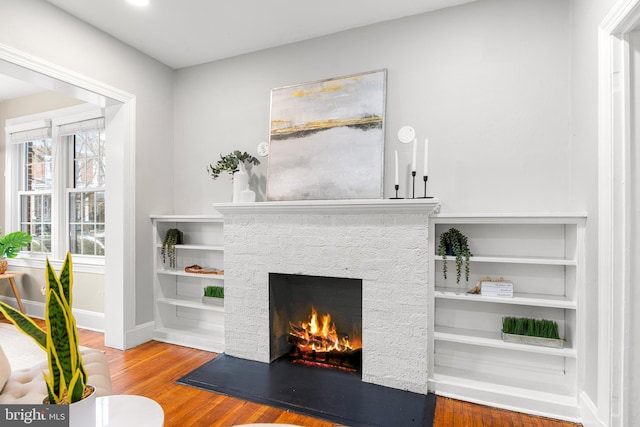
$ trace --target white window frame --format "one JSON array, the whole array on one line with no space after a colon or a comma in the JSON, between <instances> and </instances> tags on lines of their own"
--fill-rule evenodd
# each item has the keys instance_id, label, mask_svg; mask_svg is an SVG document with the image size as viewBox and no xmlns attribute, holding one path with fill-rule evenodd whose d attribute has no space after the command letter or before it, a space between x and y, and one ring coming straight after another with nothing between
<instances>
[{"instance_id":1,"label":"white window frame","mask_svg":"<svg viewBox=\"0 0 640 427\"><path fill-rule=\"evenodd\" d=\"M10 261L12 265L34 268L44 268L47 256L55 269L60 267L69 247L69 197L68 176L73 173L71 160L74 151L66 141L68 136L59 136L59 126L72 123L104 117L104 110L92 104L82 104L75 106L7 120L5 129L7 145L6 149L5 219L5 232L20 230L20 202L17 196L21 182L21 148L16 144L10 144L12 133L28 130L29 126L35 126L50 119L54 171L63 168L61 173L54 173L52 201L52 240L51 253L46 254L25 251L21 251L17 258ZM74 254L74 271L104 274L105 257Z\"/></svg>"}]
</instances>

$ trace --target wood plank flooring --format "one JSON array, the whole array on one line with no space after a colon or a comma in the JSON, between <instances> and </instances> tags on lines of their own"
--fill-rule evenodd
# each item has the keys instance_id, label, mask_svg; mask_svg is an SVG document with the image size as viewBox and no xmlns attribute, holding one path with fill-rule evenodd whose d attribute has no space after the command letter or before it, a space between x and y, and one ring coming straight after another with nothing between
<instances>
[{"instance_id":1,"label":"wood plank flooring","mask_svg":"<svg viewBox=\"0 0 640 427\"><path fill-rule=\"evenodd\" d=\"M136 394L146 396L158 402L165 409L165 427L223 427L251 423L282 423L310 427L332 427L336 424L286 411L177 384L176 380L202 364L214 358L217 354L153 341L126 351L117 350L104 346L103 334L86 330L79 330L81 345L104 350L109 362L114 394ZM547 419L439 397L436 405L435 427L500 427L504 426L525 427L576 427L576 424Z\"/></svg>"}]
</instances>

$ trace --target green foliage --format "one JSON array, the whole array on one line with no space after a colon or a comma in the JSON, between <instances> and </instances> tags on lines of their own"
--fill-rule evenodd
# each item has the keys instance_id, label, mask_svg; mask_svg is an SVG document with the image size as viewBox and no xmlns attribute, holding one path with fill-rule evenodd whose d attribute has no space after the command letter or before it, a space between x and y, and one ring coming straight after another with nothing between
<instances>
[{"instance_id":1,"label":"green foliage","mask_svg":"<svg viewBox=\"0 0 640 427\"><path fill-rule=\"evenodd\" d=\"M15 258L20 251L22 247L28 247L32 240L32 236L24 231L16 231L6 235L0 239L0 257Z\"/></svg>"},{"instance_id":2,"label":"green foliage","mask_svg":"<svg viewBox=\"0 0 640 427\"><path fill-rule=\"evenodd\" d=\"M161 254L163 259L163 263L166 263L167 256L169 259L170 268L176 268L176 252L175 245L182 244L184 243L183 238L183 232L176 228L172 228L167 231L163 240L162 245Z\"/></svg>"},{"instance_id":3,"label":"green foliage","mask_svg":"<svg viewBox=\"0 0 640 427\"><path fill-rule=\"evenodd\" d=\"M25 334L31 336L37 344L47 352L49 373L44 375L47 387L49 402L54 403L72 403L81 400L86 387L87 375L82 362L75 319L72 313L72 289L73 283L71 254L67 253L59 278L47 259L45 276L46 282L46 294L45 315L46 331L40 328L29 318L0 300L0 311Z\"/></svg>"},{"instance_id":4,"label":"green foliage","mask_svg":"<svg viewBox=\"0 0 640 427\"><path fill-rule=\"evenodd\" d=\"M438 254L443 257L443 273L445 280L447 277L447 249L450 247L456 258L456 271L457 283L460 282L463 260L465 261L465 278L468 283L469 277L469 260L471 256L473 256L468 246L467 237L456 228L452 228L441 234L438 250Z\"/></svg>"},{"instance_id":5,"label":"green foliage","mask_svg":"<svg viewBox=\"0 0 640 427\"><path fill-rule=\"evenodd\" d=\"M224 298L224 288L215 286L206 286L204 289L204 296L209 297L220 298Z\"/></svg>"},{"instance_id":6,"label":"green foliage","mask_svg":"<svg viewBox=\"0 0 640 427\"><path fill-rule=\"evenodd\" d=\"M559 332L559 328L557 322L551 320L511 317L504 317L502 329L503 333L518 335L522 335L555 339L560 339Z\"/></svg>"},{"instance_id":7,"label":"green foliage","mask_svg":"<svg viewBox=\"0 0 640 427\"><path fill-rule=\"evenodd\" d=\"M256 166L260 164L259 160L246 152L241 152L236 150L225 156L220 155L220 159L215 166L211 164L207 167L207 170L212 177L212 179L217 179L222 172L226 171L232 175L239 170L239 165L242 161Z\"/></svg>"}]
</instances>

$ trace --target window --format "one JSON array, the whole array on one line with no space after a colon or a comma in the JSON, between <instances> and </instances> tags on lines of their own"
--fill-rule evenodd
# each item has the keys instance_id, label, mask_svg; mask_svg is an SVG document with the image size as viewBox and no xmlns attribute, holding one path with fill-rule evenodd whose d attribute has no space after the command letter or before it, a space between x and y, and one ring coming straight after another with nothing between
<instances>
[{"instance_id":1,"label":"window","mask_svg":"<svg viewBox=\"0 0 640 427\"><path fill-rule=\"evenodd\" d=\"M105 135L103 131L90 131L92 132L75 133L70 139L73 146L73 184L69 191L69 223L70 249L73 254L94 255L104 256L105 220L105 180L106 176L105 153Z\"/></svg>"},{"instance_id":2,"label":"window","mask_svg":"<svg viewBox=\"0 0 640 427\"><path fill-rule=\"evenodd\" d=\"M7 150L8 178L11 195L7 194L7 201L9 205L7 222L11 229L19 229L29 232L34 239L29 249L22 252L25 259L42 260L45 256L58 260L62 260L68 250L74 255L74 264L81 263L103 265L105 252L106 162L105 148L106 144L105 122L101 111L95 107L79 106L38 115L46 120L25 121L33 117L7 120L7 141L12 142Z\"/></svg>"},{"instance_id":3,"label":"window","mask_svg":"<svg viewBox=\"0 0 640 427\"><path fill-rule=\"evenodd\" d=\"M53 184L52 175L52 138L26 141L20 147L22 154L24 173L20 174L23 178L19 194L20 202L20 229L29 233L33 239L29 250L33 252L47 253L51 251L52 214L51 205Z\"/></svg>"}]
</instances>

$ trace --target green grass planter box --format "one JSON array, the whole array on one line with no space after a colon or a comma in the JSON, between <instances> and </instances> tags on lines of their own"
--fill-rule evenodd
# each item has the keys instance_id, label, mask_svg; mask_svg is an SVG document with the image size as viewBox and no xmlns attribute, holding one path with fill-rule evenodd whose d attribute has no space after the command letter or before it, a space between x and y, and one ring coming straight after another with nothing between
<instances>
[{"instance_id":1,"label":"green grass planter box","mask_svg":"<svg viewBox=\"0 0 640 427\"><path fill-rule=\"evenodd\" d=\"M215 286L208 286L204 288L204 295L202 299L203 304L216 305L222 305L224 300L224 288Z\"/></svg>"},{"instance_id":2,"label":"green grass planter box","mask_svg":"<svg viewBox=\"0 0 640 427\"><path fill-rule=\"evenodd\" d=\"M532 345L555 348L564 348L564 340L559 338L559 330L557 322L548 320L542 320L526 318L507 317L503 318L502 339L505 342Z\"/></svg>"}]
</instances>

